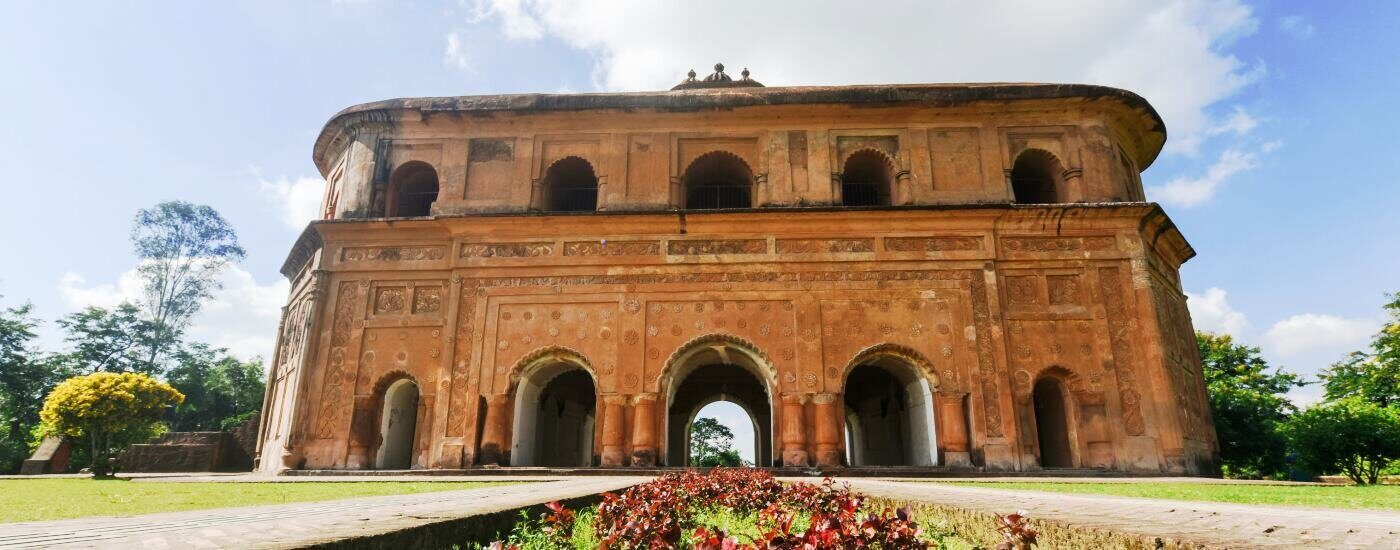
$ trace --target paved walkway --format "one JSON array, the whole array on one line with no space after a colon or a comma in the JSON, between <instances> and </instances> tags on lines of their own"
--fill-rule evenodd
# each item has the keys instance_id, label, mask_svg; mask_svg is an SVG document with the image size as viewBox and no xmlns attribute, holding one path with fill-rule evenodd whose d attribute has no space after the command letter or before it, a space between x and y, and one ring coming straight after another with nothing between
<instances>
[{"instance_id":1,"label":"paved walkway","mask_svg":"<svg viewBox=\"0 0 1400 550\"><path fill-rule=\"evenodd\" d=\"M990 513L1003 514L1025 509L1034 518L1080 527L1166 538L1213 547L1280 548L1377 548L1400 549L1400 512L1235 504L985 488L937 483L926 480L903 481L862 478L840 478L854 489L869 495L901 500L928 502Z\"/></svg>"},{"instance_id":2,"label":"paved walkway","mask_svg":"<svg viewBox=\"0 0 1400 550\"><path fill-rule=\"evenodd\" d=\"M204 510L123 517L84 518L58 521L0 524L0 548L245 548L291 548L355 537L386 533L442 521L616 490L651 479L646 477L594 476L563 479L532 477L531 482L467 490ZM267 477L244 476L217 476L219 481L272 481ZM493 481L511 479L507 476L470 476L469 481ZM181 477L171 476L148 481L178 481ZM193 482L200 476L182 476ZM334 481L351 481L356 479L339 478Z\"/></svg>"}]
</instances>

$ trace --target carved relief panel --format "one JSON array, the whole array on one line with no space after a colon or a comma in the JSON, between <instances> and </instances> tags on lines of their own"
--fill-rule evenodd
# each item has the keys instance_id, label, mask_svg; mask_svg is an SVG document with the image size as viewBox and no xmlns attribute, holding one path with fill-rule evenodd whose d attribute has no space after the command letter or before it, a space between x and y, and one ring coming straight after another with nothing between
<instances>
[{"instance_id":1,"label":"carved relief panel","mask_svg":"<svg viewBox=\"0 0 1400 550\"><path fill-rule=\"evenodd\" d=\"M967 338L968 326L960 326L955 310L960 302L953 298L953 292L940 290L906 294L873 296L863 299L821 301L821 318L824 372L827 386L836 392L845 385L842 368L863 350L879 344L895 344L912 349L923 355L936 369L942 385L957 387L960 377L955 366L962 355L973 350Z\"/></svg>"},{"instance_id":2,"label":"carved relief panel","mask_svg":"<svg viewBox=\"0 0 1400 550\"><path fill-rule=\"evenodd\" d=\"M619 315L617 302L571 303L534 303L502 302L495 309L496 332L483 344L492 347L494 378L493 391L499 393L507 390L512 369L518 366L522 358L538 350L556 347L565 348L578 352L589 361L600 384L599 391L617 391L613 385L618 365L618 341L624 337L619 332Z\"/></svg>"},{"instance_id":3,"label":"carved relief panel","mask_svg":"<svg viewBox=\"0 0 1400 550\"><path fill-rule=\"evenodd\" d=\"M695 338L712 334L725 334L735 336L753 343L779 373L780 377L797 377L797 328L794 302L786 300L735 299L717 299L713 300L657 300L646 303L645 334L639 335L645 350L645 379L641 383L649 390L658 390L657 383L667 360L671 354ZM625 380L623 390L629 389Z\"/></svg>"}]
</instances>

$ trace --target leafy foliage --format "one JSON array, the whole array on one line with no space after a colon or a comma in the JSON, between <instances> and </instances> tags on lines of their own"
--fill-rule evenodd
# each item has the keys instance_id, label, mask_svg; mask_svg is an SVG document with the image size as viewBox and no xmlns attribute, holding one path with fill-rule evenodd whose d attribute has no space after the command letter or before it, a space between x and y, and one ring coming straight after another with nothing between
<instances>
[{"instance_id":1,"label":"leafy foliage","mask_svg":"<svg viewBox=\"0 0 1400 550\"><path fill-rule=\"evenodd\" d=\"M733 440L734 434L730 428L709 417L703 417L698 419L692 424L690 438L690 464L695 466L708 467L737 467L744 464L737 450L733 446Z\"/></svg>"},{"instance_id":2,"label":"leafy foliage","mask_svg":"<svg viewBox=\"0 0 1400 550\"><path fill-rule=\"evenodd\" d=\"M46 399L40 415L47 431L54 434L85 438L90 446L94 476L101 477L108 476L110 460L119 449L150 436L166 406L179 404L185 397L169 385L142 374L100 372L68 379L57 385Z\"/></svg>"},{"instance_id":3,"label":"leafy foliage","mask_svg":"<svg viewBox=\"0 0 1400 550\"><path fill-rule=\"evenodd\" d=\"M245 362L228 355L226 350L198 343L181 348L175 355L174 365L166 376L169 384L187 398L175 409L171 427L178 431L212 431L232 428L260 409L265 389L261 359Z\"/></svg>"},{"instance_id":4,"label":"leafy foliage","mask_svg":"<svg viewBox=\"0 0 1400 550\"><path fill-rule=\"evenodd\" d=\"M1350 397L1358 397L1383 406L1400 405L1400 293L1388 295L1390 301L1384 306L1389 318L1372 340L1369 351L1355 351L1322 373L1326 399L1338 400Z\"/></svg>"},{"instance_id":5,"label":"leafy foliage","mask_svg":"<svg viewBox=\"0 0 1400 550\"><path fill-rule=\"evenodd\" d=\"M38 322L32 315L32 305L26 304L0 310L0 422L0 472L15 471L28 454L29 431L38 423L39 404L46 393L61 379L60 372L54 364L32 347Z\"/></svg>"},{"instance_id":6,"label":"leafy foliage","mask_svg":"<svg viewBox=\"0 0 1400 550\"><path fill-rule=\"evenodd\" d=\"M113 372L134 372L152 375L159 374L160 368L149 361L143 351L156 337L157 331L152 323L142 318L139 308L129 303L123 303L110 309L93 306L59 319L58 324L66 331L65 340L71 347L71 351L60 355L58 359L72 371L80 373Z\"/></svg>"},{"instance_id":7,"label":"leafy foliage","mask_svg":"<svg viewBox=\"0 0 1400 550\"><path fill-rule=\"evenodd\" d=\"M1304 384L1297 375L1271 368L1262 357L1258 348L1237 344L1231 336L1197 332L1196 338L1203 365L1203 372L1221 450L1221 459L1226 475L1232 477L1274 477L1286 471L1287 444L1277 427L1296 409L1285 396L1289 390Z\"/></svg>"},{"instance_id":8,"label":"leafy foliage","mask_svg":"<svg viewBox=\"0 0 1400 550\"><path fill-rule=\"evenodd\" d=\"M1281 429L1305 465L1321 472L1343 472L1357 484L1376 483L1381 471L1390 463L1400 459L1400 406L1383 407L1360 398L1353 397L1312 407L1295 415Z\"/></svg>"}]
</instances>

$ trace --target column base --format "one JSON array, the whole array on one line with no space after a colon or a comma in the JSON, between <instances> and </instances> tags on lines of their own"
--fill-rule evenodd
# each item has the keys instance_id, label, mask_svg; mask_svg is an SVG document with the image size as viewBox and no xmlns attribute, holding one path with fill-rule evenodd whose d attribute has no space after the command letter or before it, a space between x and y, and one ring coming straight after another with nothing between
<instances>
[{"instance_id":1,"label":"column base","mask_svg":"<svg viewBox=\"0 0 1400 550\"><path fill-rule=\"evenodd\" d=\"M970 453L964 451L960 452L952 451L942 453L941 457L943 466L954 468L973 468L971 460Z\"/></svg>"},{"instance_id":2,"label":"column base","mask_svg":"<svg viewBox=\"0 0 1400 550\"><path fill-rule=\"evenodd\" d=\"M604 449L600 456L600 464L604 467L620 467L625 465L625 455L620 448L619 449Z\"/></svg>"},{"instance_id":3,"label":"column base","mask_svg":"<svg viewBox=\"0 0 1400 550\"><path fill-rule=\"evenodd\" d=\"M782 461L784 466L793 467L805 467L809 465L808 458L808 453L804 450L788 450L783 452Z\"/></svg>"}]
</instances>

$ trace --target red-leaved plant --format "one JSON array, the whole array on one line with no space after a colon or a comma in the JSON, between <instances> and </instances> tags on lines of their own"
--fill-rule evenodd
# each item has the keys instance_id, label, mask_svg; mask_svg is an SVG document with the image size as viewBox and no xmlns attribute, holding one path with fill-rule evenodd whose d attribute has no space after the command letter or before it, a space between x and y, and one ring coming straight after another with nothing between
<instances>
[{"instance_id":1,"label":"red-leaved plant","mask_svg":"<svg viewBox=\"0 0 1400 550\"><path fill-rule=\"evenodd\" d=\"M1038 533L1029 523L1029 518L1024 511L1000 516L998 520L998 532L1004 537L1004 541L995 546L995 550L1027 550L1036 545Z\"/></svg>"}]
</instances>

